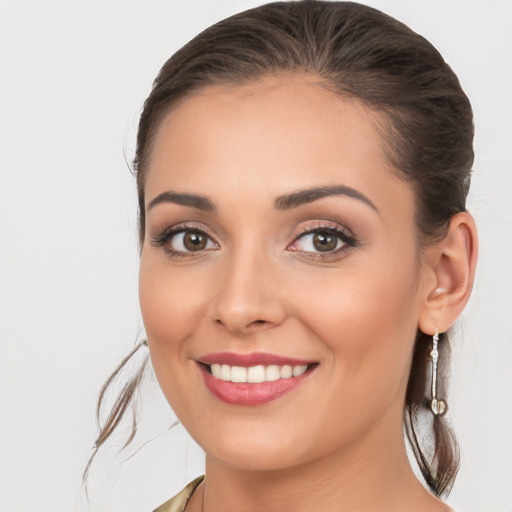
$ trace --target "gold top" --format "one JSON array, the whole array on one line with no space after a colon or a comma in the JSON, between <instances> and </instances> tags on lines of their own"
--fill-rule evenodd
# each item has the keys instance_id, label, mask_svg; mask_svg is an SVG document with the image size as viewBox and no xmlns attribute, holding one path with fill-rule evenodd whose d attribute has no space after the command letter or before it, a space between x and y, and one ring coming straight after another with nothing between
<instances>
[{"instance_id":1,"label":"gold top","mask_svg":"<svg viewBox=\"0 0 512 512\"><path fill-rule=\"evenodd\" d=\"M200 476L191 482L179 493L175 496L158 507L152 512L184 512L188 502L195 490L198 486L203 480L205 476Z\"/></svg>"}]
</instances>

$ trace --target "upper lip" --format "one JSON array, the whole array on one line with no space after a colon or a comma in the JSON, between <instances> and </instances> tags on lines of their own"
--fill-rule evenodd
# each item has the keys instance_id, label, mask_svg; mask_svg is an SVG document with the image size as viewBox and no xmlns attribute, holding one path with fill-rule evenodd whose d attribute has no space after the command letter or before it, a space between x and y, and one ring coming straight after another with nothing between
<instances>
[{"instance_id":1,"label":"upper lip","mask_svg":"<svg viewBox=\"0 0 512 512\"><path fill-rule=\"evenodd\" d=\"M292 366L307 365L315 363L315 361L298 359L274 354L257 352L246 354L241 354L230 352L219 352L205 355L196 359L200 362L208 365L215 364L226 364L232 366L248 367L262 365L266 366L269 365L288 365Z\"/></svg>"}]
</instances>

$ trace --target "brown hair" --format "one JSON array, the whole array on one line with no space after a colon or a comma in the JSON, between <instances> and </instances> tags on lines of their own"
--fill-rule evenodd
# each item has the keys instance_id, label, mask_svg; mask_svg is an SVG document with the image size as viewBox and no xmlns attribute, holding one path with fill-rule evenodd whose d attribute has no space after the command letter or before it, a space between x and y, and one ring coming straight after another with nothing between
<instances>
[{"instance_id":1,"label":"brown hair","mask_svg":"<svg viewBox=\"0 0 512 512\"><path fill-rule=\"evenodd\" d=\"M327 87L341 95L355 97L381 113L386 122L380 128L391 161L398 175L412 185L416 198L416 221L420 245L444 236L452 215L464 210L473 159L473 127L471 106L456 76L436 49L424 38L393 18L373 8L350 2L305 0L297 2L277 2L246 11L226 19L206 29L173 55L163 66L144 105L140 121L134 162L138 191L141 245L144 238L145 221L144 188L152 142L162 120L175 105L203 87L220 84L243 84L266 76L295 72L304 72L318 76ZM429 412L428 387L431 338L418 331L406 396L404 426L406 434L425 480L436 495L448 494L458 470L459 456L456 440L444 416L434 416ZM93 456L130 405L137 380L135 376L122 393L113 413L102 426ZM440 336L440 388L442 393L449 357L449 347L446 333Z\"/></svg>"}]
</instances>

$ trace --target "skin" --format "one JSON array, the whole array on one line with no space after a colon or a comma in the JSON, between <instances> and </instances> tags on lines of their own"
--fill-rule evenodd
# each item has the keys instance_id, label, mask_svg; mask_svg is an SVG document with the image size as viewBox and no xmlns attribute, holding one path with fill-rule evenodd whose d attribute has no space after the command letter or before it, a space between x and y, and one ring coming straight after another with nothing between
<instances>
[{"instance_id":1,"label":"skin","mask_svg":"<svg viewBox=\"0 0 512 512\"><path fill-rule=\"evenodd\" d=\"M397 177L387 158L377 127L381 119L356 99L340 98L320 85L315 77L295 75L286 77L270 77L243 87L210 87L184 101L165 118L156 135L146 179L146 230L140 266L140 301L153 365L161 388L180 421L206 452L206 480L191 499L186 511L280 511L284 510L391 511L445 511L450 509L428 493L416 479L407 460L402 431L404 397L417 327L428 333L449 329L468 299L474 272L476 237L470 215L456 215L444 240L420 251L414 220L414 195L410 185ZM271 402L253 407L230 405L215 398L205 386L196 360L211 352L265 352L318 362L318 366L297 389ZM276 198L311 187L347 185L365 196L376 208L355 197L333 195L286 210L275 209ZM184 252L178 235L161 247L151 243L164 229L185 224L204 231L211 240L203 250ZM339 241L336 251L319 253L308 237L300 238L303 229L315 230L338 227L356 236L354 247ZM206 196L215 206L214 212L165 201L149 207L153 199L168 191ZM182 249L178 257L169 255L169 250Z\"/></svg>"}]
</instances>

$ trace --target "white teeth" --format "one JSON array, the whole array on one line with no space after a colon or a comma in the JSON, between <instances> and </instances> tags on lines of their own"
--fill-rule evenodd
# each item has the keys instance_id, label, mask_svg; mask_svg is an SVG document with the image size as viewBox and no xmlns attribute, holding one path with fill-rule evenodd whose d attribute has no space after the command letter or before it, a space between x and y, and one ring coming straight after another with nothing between
<instances>
[{"instance_id":1,"label":"white teeth","mask_svg":"<svg viewBox=\"0 0 512 512\"><path fill-rule=\"evenodd\" d=\"M235 366L231 367L231 376L230 380L233 382L244 383L242 382L247 382L247 368L243 367L242 367Z\"/></svg>"},{"instance_id":2,"label":"white teeth","mask_svg":"<svg viewBox=\"0 0 512 512\"><path fill-rule=\"evenodd\" d=\"M211 373L214 377L227 382L244 383L253 383L272 382L280 379L284 379L301 376L305 373L308 367L307 365L301 365L295 366L285 365L281 366L277 365L270 365L266 366L260 365L249 367L232 366L225 364L210 364Z\"/></svg>"},{"instance_id":3,"label":"white teeth","mask_svg":"<svg viewBox=\"0 0 512 512\"><path fill-rule=\"evenodd\" d=\"M304 374L307 369L307 365L300 365L302 366L297 366L293 367L293 369L292 373L294 377L297 377L303 374Z\"/></svg>"},{"instance_id":4,"label":"white teeth","mask_svg":"<svg viewBox=\"0 0 512 512\"><path fill-rule=\"evenodd\" d=\"M275 365L270 365L266 367L265 374L265 380L268 381L275 381L280 379L280 370L279 366Z\"/></svg>"},{"instance_id":5,"label":"white teeth","mask_svg":"<svg viewBox=\"0 0 512 512\"><path fill-rule=\"evenodd\" d=\"M212 364L210 367L212 375L217 378L221 378L221 365L217 364Z\"/></svg>"},{"instance_id":6,"label":"white teeth","mask_svg":"<svg viewBox=\"0 0 512 512\"><path fill-rule=\"evenodd\" d=\"M280 368L280 378L288 378L292 377L293 373L293 370L291 366L290 365L286 365Z\"/></svg>"},{"instance_id":7,"label":"white teeth","mask_svg":"<svg viewBox=\"0 0 512 512\"><path fill-rule=\"evenodd\" d=\"M221 366L221 372L220 379L227 381L230 381L231 377L231 368L229 365L225 365L225 364Z\"/></svg>"},{"instance_id":8,"label":"white teeth","mask_svg":"<svg viewBox=\"0 0 512 512\"><path fill-rule=\"evenodd\" d=\"M252 383L260 383L265 381L265 367L261 365L259 366L249 367L247 370L247 382Z\"/></svg>"}]
</instances>

